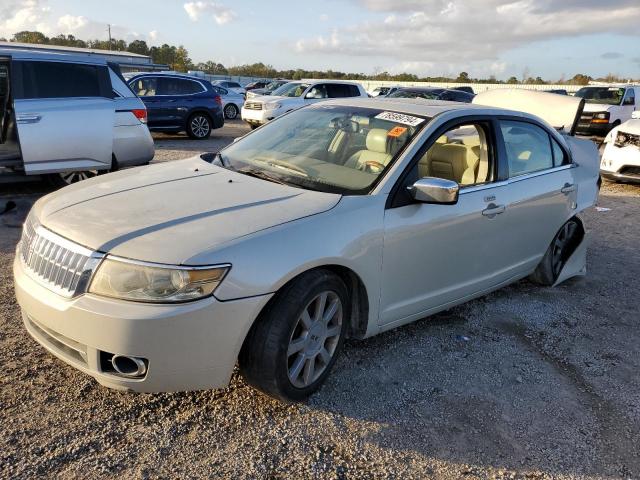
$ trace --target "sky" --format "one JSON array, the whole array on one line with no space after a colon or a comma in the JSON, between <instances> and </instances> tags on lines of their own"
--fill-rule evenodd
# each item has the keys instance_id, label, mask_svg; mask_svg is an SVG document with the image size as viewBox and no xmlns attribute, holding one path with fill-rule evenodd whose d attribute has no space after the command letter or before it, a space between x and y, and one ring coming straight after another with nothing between
<instances>
[{"instance_id":1,"label":"sky","mask_svg":"<svg viewBox=\"0 0 640 480\"><path fill-rule=\"evenodd\" d=\"M72 34L79 38L107 38L107 24L112 24L112 36L126 40L143 39L153 46L165 43L185 46L194 62L213 60L228 66L259 62L272 65L278 69L300 68L373 74L385 71L392 73L408 72L423 76L454 75L466 70L471 77L486 78L492 75L499 79L525 75L555 80L583 73L596 77L611 73L623 77L640 78L640 0L331 0L308 2L285 0L274 2L247 0L148 0L143 2L115 0L0 0L0 37L10 38L13 33L23 30L39 30L47 35Z\"/></svg>"}]
</instances>

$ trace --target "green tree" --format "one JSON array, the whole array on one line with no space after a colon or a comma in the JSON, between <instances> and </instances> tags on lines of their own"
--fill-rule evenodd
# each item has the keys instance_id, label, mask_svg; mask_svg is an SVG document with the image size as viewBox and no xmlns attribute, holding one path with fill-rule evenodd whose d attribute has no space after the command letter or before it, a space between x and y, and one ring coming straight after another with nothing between
<instances>
[{"instance_id":1,"label":"green tree","mask_svg":"<svg viewBox=\"0 0 640 480\"><path fill-rule=\"evenodd\" d=\"M43 33L36 31L20 31L13 35L11 41L14 42L26 43L39 44L49 44L49 39Z\"/></svg>"},{"instance_id":2,"label":"green tree","mask_svg":"<svg viewBox=\"0 0 640 480\"><path fill-rule=\"evenodd\" d=\"M456 83L469 83L472 81L468 74L469 73L462 71L455 80Z\"/></svg>"},{"instance_id":3,"label":"green tree","mask_svg":"<svg viewBox=\"0 0 640 480\"><path fill-rule=\"evenodd\" d=\"M129 52L138 54L143 55L149 55L150 51L146 41L142 40L133 40L128 46L126 50Z\"/></svg>"},{"instance_id":4,"label":"green tree","mask_svg":"<svg viewBox=\"0 0 640 480\"><path fill-rule=\"evenodd\" d=\"M517 84L519 83L518 79L514 76L511 76L507 81L506 83L509 84Z\"/></svg>"}]
</instances>

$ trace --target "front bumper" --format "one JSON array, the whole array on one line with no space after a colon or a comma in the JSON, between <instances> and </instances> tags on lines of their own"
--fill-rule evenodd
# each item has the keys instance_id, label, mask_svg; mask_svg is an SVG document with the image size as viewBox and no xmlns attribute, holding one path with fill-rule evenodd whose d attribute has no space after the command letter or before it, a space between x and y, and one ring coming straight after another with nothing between
<instances>
[{"instance_id":1,"label":"front bumper","mask_svg":"<svg viewBox=\"0 0 640 480\"><path fill-rule=\"evenodd\" d=\"M595 136L602 137L606 136L613 127L612 123L585 123L579 122L576 128L576 134L583 135L591 135Z\"/></svg>"},{"instance_id":2,"label":"front bumper","mask_svg":"<svg viewBox=\"0 0 640 480\"><path fill-rule=\"evenodd\" d=\"M616 147L613 143L609 142L606 146L602 155L600 170L602 177L612 180L640 183L640 148L634 146Z\"/></svg>"},{"instance_id":3,"label":"front bumper","mask_svg":"<svg viewBox=\"0 0 640 480\"><path fill-rule=\"evenodd\" d=\"M155 305L115 300L87 294L71 299L63 298L42 286L26 274L18 255L14 261L14 274L16 294L26 328L32 337L58 358L93 377L100 383L111 388L141 392L162 392L220 388L227 385L246 334L271 295L222 302L212 297L189 303L174 305ZM148 362L148 369L144 377L137 379L123 377L104 367L101 352L145 358Z\"/></svg>"}]
</instances>

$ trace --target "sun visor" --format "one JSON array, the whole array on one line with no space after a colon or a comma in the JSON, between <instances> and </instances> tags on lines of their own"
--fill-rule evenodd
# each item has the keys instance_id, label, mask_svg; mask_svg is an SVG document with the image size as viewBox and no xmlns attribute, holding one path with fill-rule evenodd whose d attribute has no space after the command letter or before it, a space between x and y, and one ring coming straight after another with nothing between
<instances>
[{"instance_id":1,"label":"sun visor","mask_svg":"<svg viewBox=\"0 0 640 480\"><path fill-rule=\"evenodd\" d=\"M544 120L558 130L562 130L569 134L573 135L584 106L584 99L566 95L522 89L495 89L477 94L472 101L474 104L520 111L534 115Z\"/></svg>"}]
</instances>

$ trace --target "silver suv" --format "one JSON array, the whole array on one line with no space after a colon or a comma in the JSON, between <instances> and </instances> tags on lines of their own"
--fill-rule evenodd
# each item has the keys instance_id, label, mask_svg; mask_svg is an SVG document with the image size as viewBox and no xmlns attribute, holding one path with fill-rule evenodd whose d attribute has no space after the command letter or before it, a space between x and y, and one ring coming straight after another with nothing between
<instances>
[{"instance_id":1,"label":"silver suv","mask_svg":"<svg viewBox=\"0 0 640 480\"><path fill-rule=\"evenodd\" d=\"M46 175L55 185L65 185L121 167L146 164L154 157L154 144L146 124L147 114L144 104L129 88L119 72L119 68L100 57L80 54L62 54L6 48L0 50L0 168L27 175Z\"/></svg>"}]
</instances>

